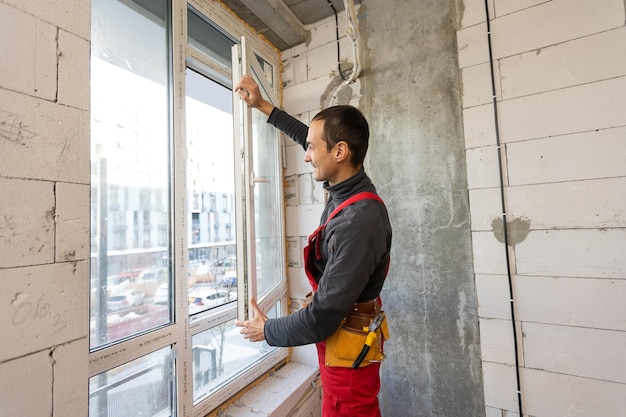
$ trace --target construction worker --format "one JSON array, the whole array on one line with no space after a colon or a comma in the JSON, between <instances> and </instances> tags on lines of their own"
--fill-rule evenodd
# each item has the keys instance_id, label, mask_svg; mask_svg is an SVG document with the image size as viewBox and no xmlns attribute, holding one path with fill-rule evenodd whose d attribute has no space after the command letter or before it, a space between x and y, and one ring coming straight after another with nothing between
<instances>
[{"instance_id":1,"label":"construction worker","mask_svg":"<svg viewBox=\"0 0 626 417\"><path fill-rule=\"evenodd\" d=\"M339 330L350 312L374 317L380 310L380 293L388 270L392 232L386 208L364 170L363 163L368 148L369 132L368 123L360 111L351 106L334 106L321 111L313 118L309 127L271 104L263 98L254 79L246 74L233 89L248 106L259 110L268 116L268 122L288 135L305 149L304 161L312 165L314 180L322 182L328 196L319 227L310 237L304 256L305 269L313 290L312 301L303 308L285 317L270 320L258 307L255 300L251 300L253 315L249 320L236 322L245 338L253 342L266 340L269 345L285 347L316 343L323 391L322 417L380 417L377 395L380 388L380 362L366 360L359 366L359 361L337 366L330 363L327 342ZM358 355L363 346L363 342L353 347ZM363 327L367 331L368 322Z\"/></svg>"}]
</instances>

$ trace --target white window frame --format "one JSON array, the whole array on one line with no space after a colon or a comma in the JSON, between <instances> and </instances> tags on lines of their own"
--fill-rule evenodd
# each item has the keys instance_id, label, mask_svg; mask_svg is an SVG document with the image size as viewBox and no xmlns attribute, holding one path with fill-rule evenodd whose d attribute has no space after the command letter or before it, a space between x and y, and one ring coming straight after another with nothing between
<instances>
[{"instance_id":1,"label":"white window frame","mask_svg":"<svg viewBox=\"0 0 626 417\"><path fill-rule=\"evenodd\" d=\"M245 206L246 212L244 216L248 219L254 219L254 205L255 201L254 188L258 182L263 181L254 173L252 157L252 112L257 111L246 106L239 99L239 105L235 104L235 118L242 121L241 129L237 131L242 148L244 172L245 192L244 198L246 202ZM244 36L240 44L233 47L233 68L240 68L240 72L233 75L234 82L244 74L251 75L258 81L260 89L271 103L278 107L278 99L276 95L275 86L271 86L264 74L265 70L261 68L254 55L259 53L249 45L250 41ZM261 310L266 311L280 300L285 299L287 291L285 281L262 298L257 289L256 280L251 280L248 288L242 288L243 293L238 294L245 299L255 298ZM247 227L246 248L249 271L256 271L256 249L254 243L256 239L254 227ZM240 303L238 317L241 320L250 319L249 303ZM280 205L277 215L282 219L280 235L285 237L284 224L284 215L283 206ZM273 63L272 67L274 72L271 76L274 81L279 79L276 70L277 66ZM279 195L284 196L283 182L279 181ZM286 314L286 303L283 302L282 315ZM286 265L283 251L282 265ZM281 138L277 136L277 141L282 146ZM279 158L283 152L279 152Z\"/></svg>"},{"instance_id":2,"label":"white window frame","mask_svg":"<svg viewBox=\"0 0 626 417\"><path fill-rule=\"evenodd\" d=\"M175 356L176 416L205 416L259 377L288 358L289 349L278 349L241 373L214 393L193 406L192 336L222 322L238 318L248 318L248 299L256 296L254 256L254 228L249 225L254 219L254 174L251 170L250 110L233 94L235 146L242 158L240 171L235 173L241 182L235 185L240 194L236 196L236 218L239 226L244 215L248 215L247 228L237 227L237 250L239 259L247 259L248 268L238 261L238 277L251 270L250 279L239 279L237 308L217 309L206 314L190 317L188 313L187 275L188 247L186 208L188 204L184 177L186 157L185 122L185 71L187 67L206 74L207 69L233 83L244 73L251 71L246 64L258 67L255 59L250 59L252 51L272 65L274 86L264 85L274 103L279 106L276 98L280 85L280 57L278 51L261 39L217 2L171 0L169 31L172 53L170 59L171 68L172 144L173 162L171 227L172 231L172 255L175 295L175 306L173 322L167 325L93 351L89 355L89 378L171 345ZM233 57L233 71L229 74L204 55L187 44L187 14L189 6L206 17L233 39L241 39L241 44L234 47L240 51ZM283 204L279 204L281 224L280 235L283 239L283 272L280 283L260 301L260 307L265 310L279 302L281 315L287 315L287 276L286 271ZM279 195L283 196L281 171ZM244 238L248 245L244 248L240 243ZM281 151L277 158L283 157Z\"/></svg>"}]
</instances>

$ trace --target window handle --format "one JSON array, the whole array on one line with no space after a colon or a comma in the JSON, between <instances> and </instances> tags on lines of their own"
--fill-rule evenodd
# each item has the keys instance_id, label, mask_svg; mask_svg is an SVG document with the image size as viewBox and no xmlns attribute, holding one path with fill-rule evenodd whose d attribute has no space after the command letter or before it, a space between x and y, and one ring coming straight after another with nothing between
<instances>
[{"instance_id":1,"label":"window handle","mask_svg":"<svg viewBox=\"0 0 626 417\"><path fill-rule=\"evenodd\" d=\"M251 172L250 177L251 177L251 181L250 182L252 188L256 183L271 183L271 180L265 177L258 177L253 173L255 172Z\"/></svg>"}]
</instances>

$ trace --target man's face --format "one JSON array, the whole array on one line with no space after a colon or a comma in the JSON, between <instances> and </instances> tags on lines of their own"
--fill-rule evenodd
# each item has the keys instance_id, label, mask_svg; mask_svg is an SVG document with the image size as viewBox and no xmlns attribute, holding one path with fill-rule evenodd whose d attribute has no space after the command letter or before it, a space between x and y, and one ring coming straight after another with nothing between
<instances>
[{"instance_id":1,"label":"man's face","mask_svg":"<svg viewBox=\"0 0 626 417\"><path fill-rule=\"evenodd\" d=\"M309 127L307 139L307 149L305 154L304 161L310 163L313 169L313 178L317 181L328 181L330 185L334 185L338 167L336 159L334 157L334 146L329 153L327 150L327 145L323 138L323 134L324 120L316 120L311 123Z\"/></svg>"}]
</instances>

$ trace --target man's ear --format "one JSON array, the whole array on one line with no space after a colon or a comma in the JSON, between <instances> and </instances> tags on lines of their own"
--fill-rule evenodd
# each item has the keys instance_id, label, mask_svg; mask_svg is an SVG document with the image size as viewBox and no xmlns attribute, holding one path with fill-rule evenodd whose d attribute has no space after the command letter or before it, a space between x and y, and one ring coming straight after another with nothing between
<instances>
[{"instance_id":1,"label":"man's ear","mask_svg":"<svg viewBox=\"0 0 626 417\"><path fill-rule=\"evenodd\" d=\"M349 159L350 151L349 147L346 142L342 141L339 141L335 146L334 157L335 155L336 160L338 163L343 161L347 159Z\"/></svg>"}]
</instances>

